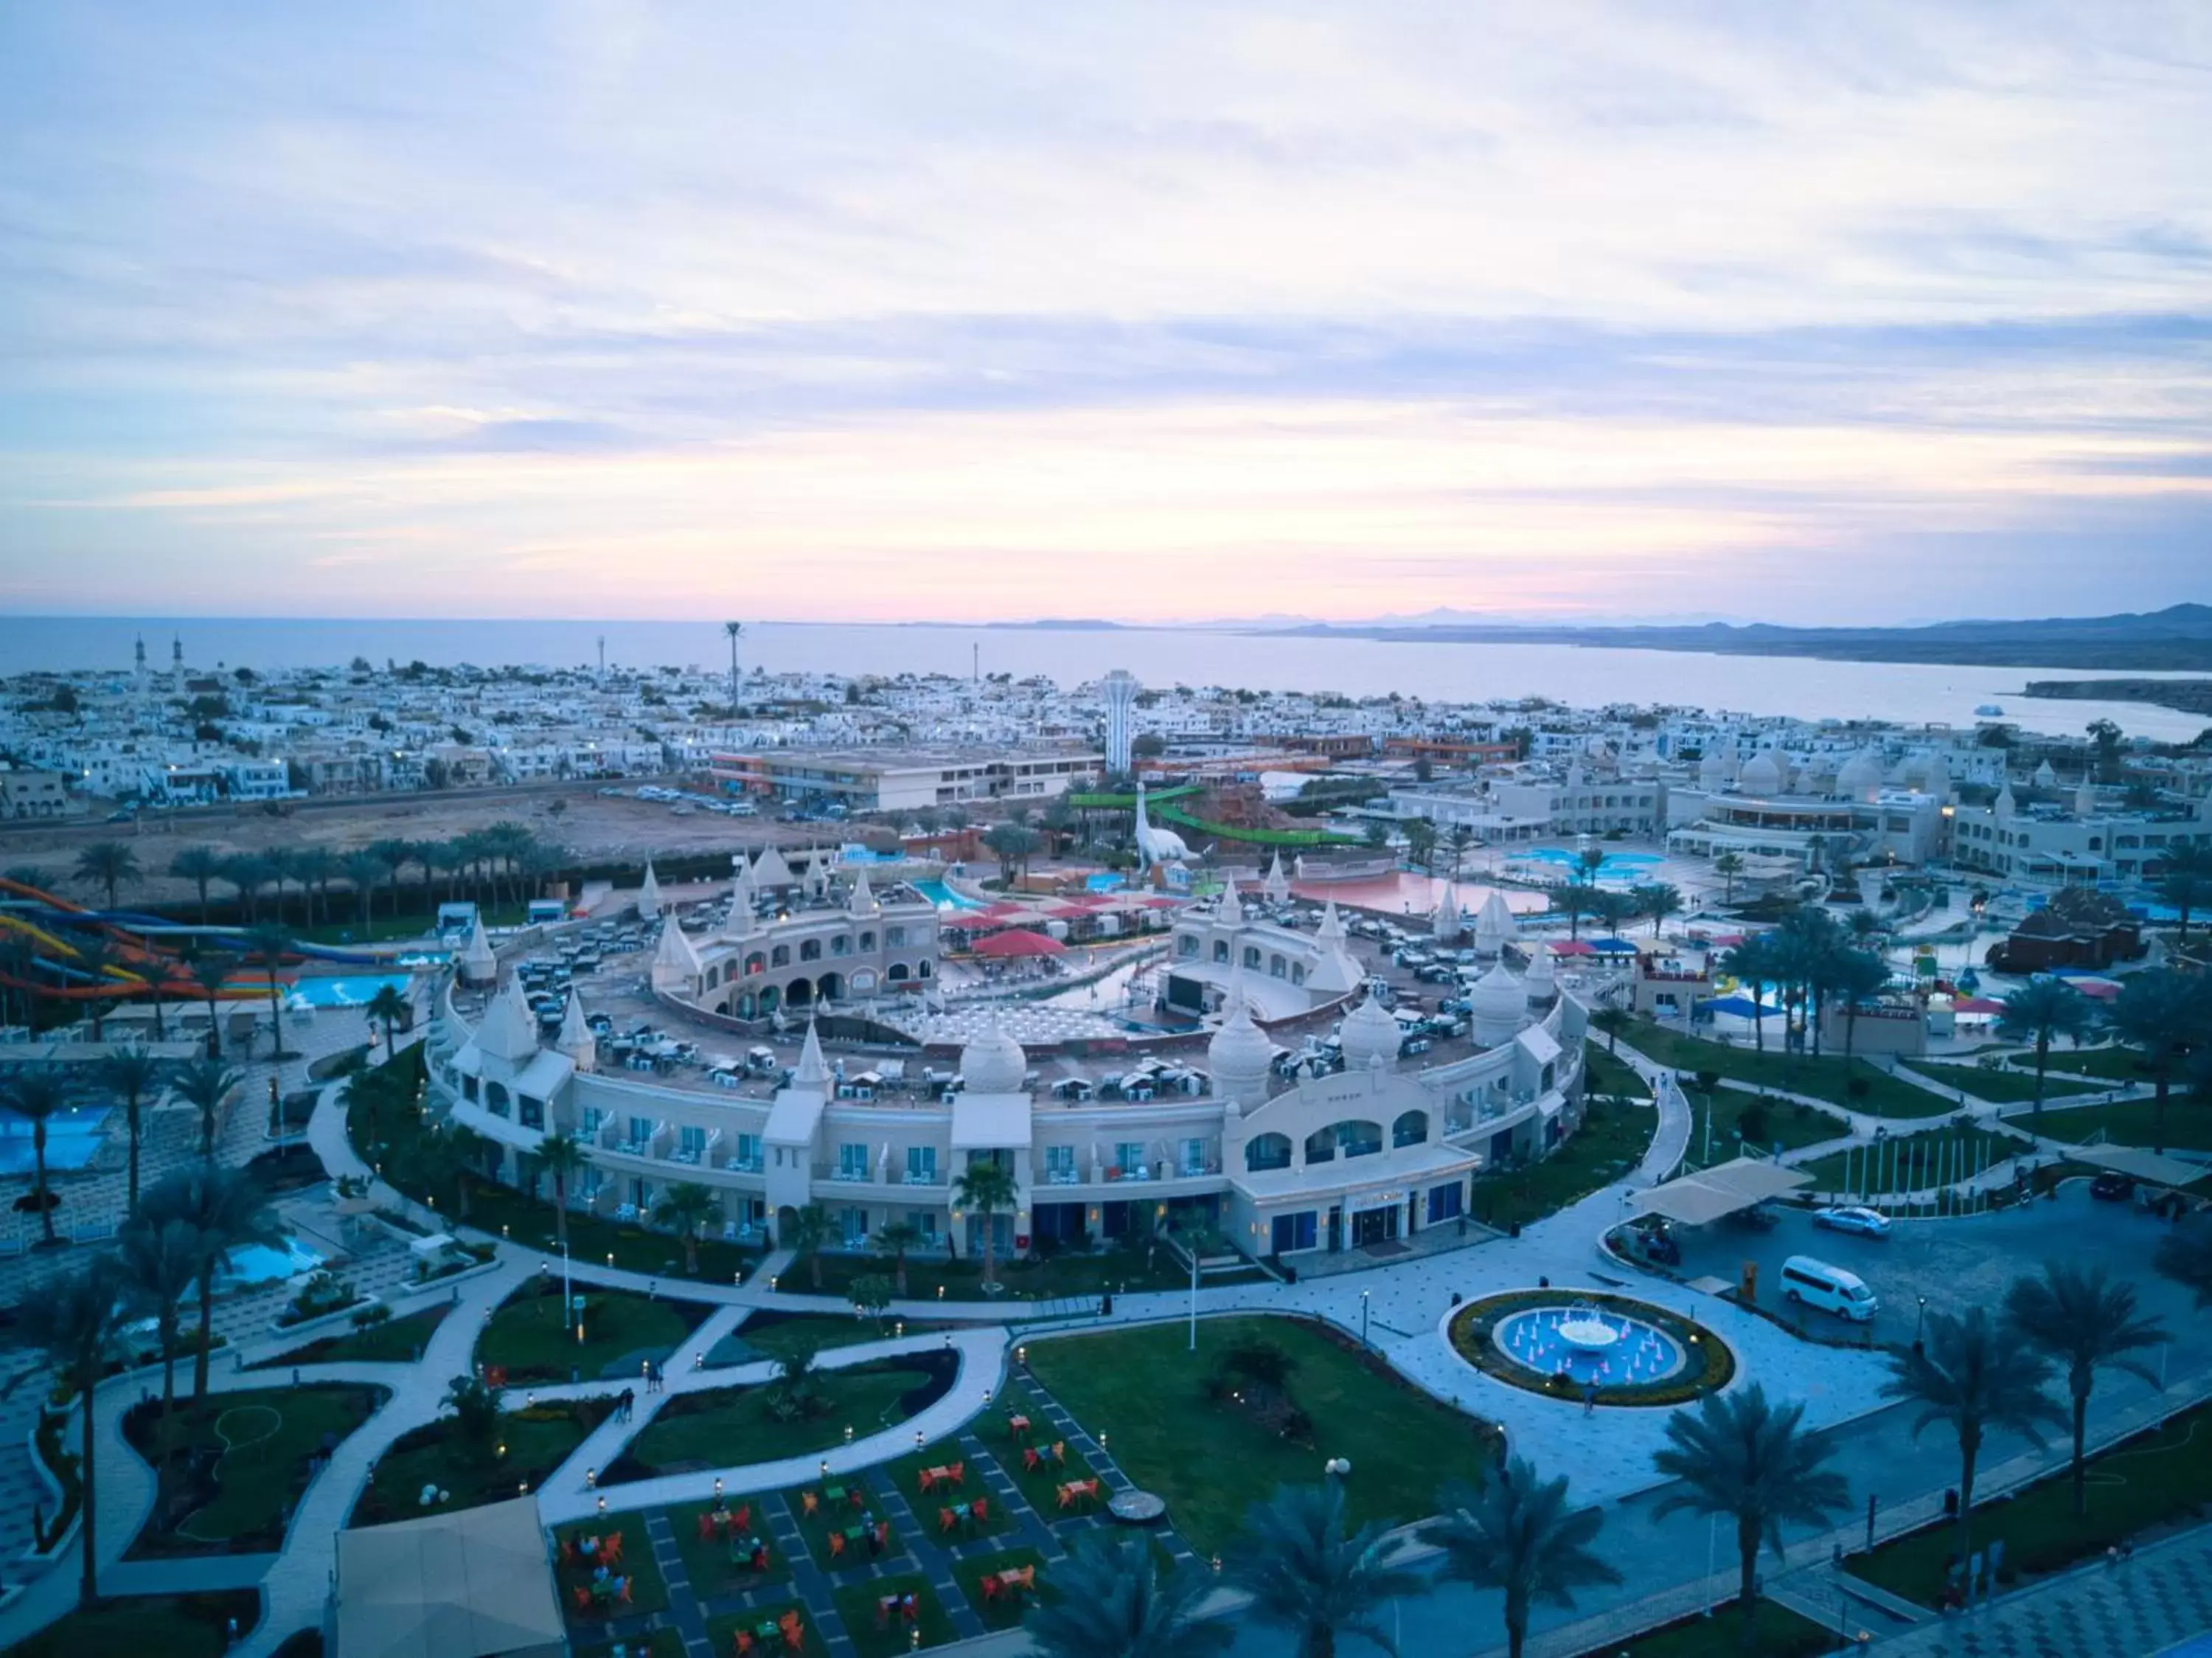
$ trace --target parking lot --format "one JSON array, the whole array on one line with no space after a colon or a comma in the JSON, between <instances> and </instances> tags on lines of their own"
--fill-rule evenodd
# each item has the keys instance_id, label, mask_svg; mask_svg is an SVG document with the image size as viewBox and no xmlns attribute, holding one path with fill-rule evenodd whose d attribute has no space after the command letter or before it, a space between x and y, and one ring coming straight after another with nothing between
<instances>
[{"instance_id":1,"label":"parking lot","mask_svg":"<svg viewBox=\"0 0 2212 1658\"><path fill-rule=\"evenodd\" d=\"M1929 1309L1959 1314L1977 1304L1996 1312L2013 1278L2039 1271L2046 1258L2108 1265L2115 1277L2136 1284L2144 1312L2161 1316L2178 1338L2170 1359L2177 1372L2212 1359L2212 1322L2194 1313L2187 1292L2154 1275L2150 1257L2167 1224L2139 1213L2130 1204L2094 1202L2082 1180L2062 1186L2056 1199L1966 1219L1897 1221L1886 1238L1867 1237L1818 1228L1806 1211L1781 1208L1774 1228L1762 1233L1723 1222L1703 1228L1675 1228L1685 1254L1680 1270L1687 1277L1711 1274L1736 1283L1746 1260L1757 1262L1759 1304L1825 1335L1851 1329L1830 1314L1790 1308L1783 1299L1779 1270L1791 1254L1806 1254L1857 1274L1880 1298L1881 1308L1870 1326L1875 1343L1909 1344L1914 1337L1923 1295Z\"/></svg>"}]
</instances>

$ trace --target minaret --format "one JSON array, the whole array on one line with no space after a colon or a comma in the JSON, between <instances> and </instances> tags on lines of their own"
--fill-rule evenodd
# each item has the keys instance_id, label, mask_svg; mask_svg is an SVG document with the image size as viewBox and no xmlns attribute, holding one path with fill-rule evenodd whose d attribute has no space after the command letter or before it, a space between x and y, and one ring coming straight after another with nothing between
<instances>
[{"instance_id":1,"label":"minaret","mask_svg":"<svg viewBox=\"0 0 2212 1658\"><path fill-rule=\"evenodd\" d=\"M146 646L143 635L137 637L135 644L135 686L137 694L143 698L148 689L149 674Z\"/></svg>"},{"instance_id":2,"label":"minaret","mask_svg":"<svg viewBox=\"0 0 2212 1658\"><path fill-rule=\"evenodd\" d=\"M648 857L636 901L636 911L641 920L649 922L658 917L660 912L659 890L653 862Z\"/></svg>"},{"instance_id":3,"label":"minaret","mask_svg":"<svg viewBox=\"0 0 2212 1658\"><path fill-rule=\"evenodd\" d=\"M171 680L171 693L180 697L185 691L185 674L180 637L173 636Z\"/></svg>"}]
</instances>

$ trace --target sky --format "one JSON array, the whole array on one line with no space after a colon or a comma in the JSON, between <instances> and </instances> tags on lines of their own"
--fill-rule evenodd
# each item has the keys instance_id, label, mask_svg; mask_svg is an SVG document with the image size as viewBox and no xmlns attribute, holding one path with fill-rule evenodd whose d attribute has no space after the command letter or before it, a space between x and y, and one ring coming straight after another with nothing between
<instances>
[{"instance_id":1,"label":"sky","mask_svg":"<svg viewBox=\"0 0 2212 1658\"><path fill-rule=\"evenodd\" d=\"M1342 620L1439 608L1547 620L1698 617L1867 624L2147 609L2212 594L2212 11L2195 4L586 4L535 0L360 6L27 0L0 9L0 607L25 613L1186 621L1286 613Z\"/></svg>"}]
</instances>

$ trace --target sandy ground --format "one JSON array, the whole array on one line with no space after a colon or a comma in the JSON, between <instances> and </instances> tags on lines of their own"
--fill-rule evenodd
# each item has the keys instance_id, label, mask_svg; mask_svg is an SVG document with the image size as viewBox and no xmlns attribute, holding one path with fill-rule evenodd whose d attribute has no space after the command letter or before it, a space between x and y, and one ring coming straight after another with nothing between
<instances>
[{"instance_id":1,"label":"sandy ground","mask_svg":"<svg viewBox=\"0 0 2212 1658\"><path fill-rule=\"evenodd\" d=\"M441 840L507 821L520 823L542 838L564 845L586 862L639 860L647 856L733 850L773 840L788 849L842 842L847 837L836 826L781 824L721 816L702 811L677 816L667 804L599 796L596 784L562 783L508 789L296 802L281 817L252 807L147 815L134 824L9 825L0 827L0 870L39 869L51 890L82 901L89 892L70 879L79 850L95 840L120 839L135 850L146 878L122 894L127 902L182 901L196 896L193 887L165 874L169 862L185 845L206 844L222 854L323 846L341 856L381 839Z\"/></svg>"}]
</instances>

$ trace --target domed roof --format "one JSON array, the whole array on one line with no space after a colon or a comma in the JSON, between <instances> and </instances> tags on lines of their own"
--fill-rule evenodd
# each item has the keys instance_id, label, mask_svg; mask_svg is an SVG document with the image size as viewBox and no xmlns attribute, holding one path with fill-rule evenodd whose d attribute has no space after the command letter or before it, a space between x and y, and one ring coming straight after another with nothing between
<instances>
[{"instance_id":1,"label":"domed roof","mask_svg":"<svg viewBox=\"0 0 2212 1658\"><path fill-rule=\"evenodd\" d=\"M1883 781L1883 768L1878 757L1869 749L1862 749L1849 759L1837 773L1837 792L1842 795L1856 795L1863 791L1878 790Z\"/></svg>"},{"instance_id":2,"label":"domed roof","mask_svg":"<svg viewBox=\"0 0 2212 1658\"><path fill-rule=\"evenodd\" d=\"M1762 750L1742 767L1738 781L1741 790L1745 794L1757 795L1778 793L1784 786L1784 776L1781 765L1771 750Z\"/></svg>"},{"instance_id":3,"label":"domed roof","mask_svg":"<svg viewBox=\"0 0 2212 1658\"><path fill-rule=\"evenodd\" d=\"M1497 1023L1517 1022L1526 1007L1527 993L1522 982L1500 963L1485 974L1469 991L1468 998L1471 1015L1477 1022Z\"/></svg>"},{"instance_id":4,"label":"domed roof","mask_svg":"<svg viewBox=\"0 0 2212 1658\"><path fill-rule=\"evenodd\" d=\"M970 1040L962 1050L959 1066L961 1079L969 1091L978 1094L1000 1094L1022 1092L1027 1070L1026 1055L1020 1045L994 1021L991 1027Z\"/></svg>"},{"instance_id":5,"label":"domed roof","mask_svg":"<svg viewBox=\"0 0 2212 1658\"><path fill-rule=\"evenodd\" d=\"M1706 752L1700 761L1698 773L1700 786L1708 790L1716 790L1723 787L1729 780L1730 769L1729 758L1718 747Z\"/></svg>"},{"instance_id":6,"label":"domed roof","mask_svg":"<svg viewBox=\"0 0 2212 1658\"><path fill-rule=\"evenodd\" d=\"M1399 1054L1402 1038L1396 1019L1376 1000L1371 992L1342 1021L1340 1035L1346 1070L1364 1070L1374 1058L1380 1057L1387 1063L1395 1062Z\"/></svg>"},{"instance_id":7,"label":"domed roof","mask_svg":"<svg viewBox=\"0 0 2212 1658\"><path fill-rule=\"evenodd\" d=\"M1240 981L1232 984L1225 1018L1208 1044L1208 1065L1217 1092L1233 1091L1233 1085L1255 1078L1264 1079L1273 1058L1273 1045L1251 1018Z\"/></svg>"},{"instance_id":8,"label":"domed roof","mask_svg":"<svg viewBox=\"0 0 2212 1658\"><path fill-rule=\"evenodd\" d=\"M1550 997L1555 991L1556 981L1553 958L1548 948L1540 942L1532 946L1529 964L1522 980L1523 988L1531 1001Z\"/></svg>"}]
</instances>

